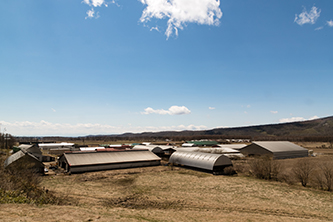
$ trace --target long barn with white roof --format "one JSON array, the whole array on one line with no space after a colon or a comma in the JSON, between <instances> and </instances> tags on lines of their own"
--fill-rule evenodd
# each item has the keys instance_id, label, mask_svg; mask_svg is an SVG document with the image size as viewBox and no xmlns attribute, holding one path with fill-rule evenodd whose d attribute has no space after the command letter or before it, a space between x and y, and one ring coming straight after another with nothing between
<instances>
[{"instance_id":1,"label":"long barn with white roof","mask_svg":"<svg viewBox=\"0 0 333 222\"><path fill-rule=\"evenodd\" d=\"M128 151L107 151L85 152L78 152L64 153L59 159L59 166L63 168L68 172L73 173L79 173L91 171L96 171L116 169L136 167L153 166L160 165L161 158L157 156L153 153L147 150L130 150Z\"/></svg>"}]
</instances>

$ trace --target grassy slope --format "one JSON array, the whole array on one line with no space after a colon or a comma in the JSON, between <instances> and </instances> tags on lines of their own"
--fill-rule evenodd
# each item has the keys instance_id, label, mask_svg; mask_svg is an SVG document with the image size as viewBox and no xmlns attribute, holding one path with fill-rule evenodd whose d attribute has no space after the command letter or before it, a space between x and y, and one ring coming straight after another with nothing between
<instances>
[{"instance_id":1,"label":"grassy slope","mask_svg":"<svg viewBox=\"0 0 333 222\"><path fill-rule=\"evenodd\" d=\"M96 221L330 221L333 217L333 193L309 189L298 186L291 186L283 183L262 181L247 177L240 177L214 176L209 174L175 167L172 171L170 167L161 166L155 167L117 170L80 174L68 176L46 176L42 185L59 195L66 196L72 205L60 206L45 205L40 207L32 205L1 205L0 212L0 221L85 221L89 220Z\"/></svg>"}]
</instances>

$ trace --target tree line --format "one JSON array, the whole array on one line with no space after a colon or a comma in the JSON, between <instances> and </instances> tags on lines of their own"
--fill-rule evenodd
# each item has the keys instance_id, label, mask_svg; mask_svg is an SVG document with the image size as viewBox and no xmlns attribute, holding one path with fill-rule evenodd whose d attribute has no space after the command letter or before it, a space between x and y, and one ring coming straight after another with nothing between
<instances>
[{"instance_id":1,"label":"tree line","mask_svg":"<svg viewBox=\"0 0 333 222\"><path fill-rule=\"evenodd\" d=\"M16 140L15 137L14 138L11 134L5 133L0 133L0 149L11 149L14 145Z\"/></svg>"}]
</instances>

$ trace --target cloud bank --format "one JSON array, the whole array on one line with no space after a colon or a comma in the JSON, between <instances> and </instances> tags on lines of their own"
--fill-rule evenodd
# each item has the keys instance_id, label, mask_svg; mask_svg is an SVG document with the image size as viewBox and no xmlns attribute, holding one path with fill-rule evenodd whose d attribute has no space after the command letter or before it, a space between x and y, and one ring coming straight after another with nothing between
<instances>
[{"instance_id":1,"label":"cloud bank","mask_svg":"<svg viewBox=\"0 0 333 222\"><path fill-rule=\"evenodd\" d=\"M314 6L313 6L309 12L307 12L304 6L303 12L298 15L296 13L294 21L295 22L299 25L310 24L315 24L316 20L319 18L321 11L321 10Z\"/></svg>"},{"instance_id":2,"label":"cloud bank","mask_svg":"<svg viewBox=\"0 0 333 222\"><path fill-rule=\"evenodd\" d=\"M187 107L183 106L171 106L168 110L160 109L154 110L154 109L150 107L146 108L144 112L141 113L143 114L154 114L167 115L165 114L172 115L179 115L190 114L191 112Z\"/></svg>"},{"instance_id":3,"label":"cloud bank","mask_svg":"<svg viewBox=\"0 0 333 222\"><path fill-rule=\"evenodd\" d=\"M295 117L287 118L283 118L279 120L280 123L293 122L297 122L309 120L313 120L319 118L318 116L314 116L312 117L308 119L307 119L303 117Z\"/></svg>"},{"instance_id":4,"label":"cloud bank","mask_svg":"<svg viewBox=\"0 0 333 222\"><path fill-rule=\"evenodd\" d=\"M171 131L194 130L204 130L208 128L203 125L196 126L192 124L185 126L186 125L170 126L153 126L137 127L129 125L127 126L114 126L103 124L81 123L77 124L57 123L53 123L42 120L43 121L37 122L24 121L20 122L10 122L0 121L2 127L6 128L6 132L13 135L20 136L45 136L49 135L66 136L70 136L106 134L119 134L127 132L135 133L148 132Z\"/></svg>"}]
</instances>

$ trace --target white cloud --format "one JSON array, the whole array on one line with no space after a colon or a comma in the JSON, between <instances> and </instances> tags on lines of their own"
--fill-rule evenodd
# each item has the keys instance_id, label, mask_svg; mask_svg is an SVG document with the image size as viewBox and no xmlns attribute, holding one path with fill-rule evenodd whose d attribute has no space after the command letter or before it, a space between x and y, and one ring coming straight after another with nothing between
<instances>
[{"instance_id":1,"label":"white cloud","mask_svg":"<svg viewBox=\"0 0 333 222\"><path fill-rule=\"evenodd\" d=\"M214 107L209 107L210 110L214 110L216 108Z\"/></svg>"},{"instance_id":2,"label":"white cloud","mask_svg":"<svg viewBox=\"0 0 333 222\"><path fill-rule=\"evenodd\" d=\"M82 3L84 3L90 6L92 8L86 12L87 16L86 15L85 19L90 18L96 18L96 19L100 17L98 11L95 13L94 7L101 7L103 6L108 7L108 3L104 0L83 0ZM109 2L110 3L116 4L114 0Z\"/></svg>"},{"instance_id":3,"label":"white cloud","mask_svg":"<svg viewBox=\"0 0 333 222\"><path fill-rule=\"evenodd\" d=\"M277 111L269 111L273 114L277 114L279 112Z\"/></svg>"},{"instance_id":4,"label":"white cloud","mask_svg":"<svg viewBox=\"0 0 333 222\"><path fill-rule=\"evenodd\" d=\"M314 116L312 117L311 117L307 119L303 117L295 117L287 118L283 118L278 121L281 123L292 122L296 122L309 120L313 120L319 118L318 116Z\"/></svg>"},{"instance_id":5,"label":"white cloud","mask_svg":"<svg viewBox=\"0 0 333 222\"><path fill-rule=\"evenodd\" d=\"M327 21L327 25L331 27L333 27L333 20L329 20L331 21Z\"/></svg>"},{"instance_id":6,"label":"white cloud","mask_svg":"<svg viewBox=\"0 0 333 222\"><path fill-rule=\"evenodd\" d=\"M309 12L307 12L304 6L303 12L298 15L296 13L294 21L295 22L299 25L308 24L315 24L316 20L319 18L321 11L321 10L314 6L313 6Z\"/></svg>"},{"instance_id":7,"label":"white cloud","mask_svg":"<svg viewBox=\"0 0 333 222\"><path fill-rule=\"evenodd\" d=\"M81 123L77 124L57 123L53 123L42 120L39 122L32 122L28 121L16 122L10 122L0 121L1 126L6 128L8 133L18 136L40 136L53 135L76 136L81 135L114 134L119 134L127 132L137 133L146 132L172 131L193 130L204 130L208 128L202 124L198 126L191 124L187 126L183 125L173 126L160 126L158 127L154 126L136 127L129 124L125 126L114 126L102 124Z\"/></svg>"},{"instance_id":8,"label":"white cloud","mask_svg":"<svg viewBox=\"0 0 333 222\"><path fill-rule=\"evenodd\" d=\"M159 32L159 28L157 27L154 27L150 28L150 30L151 31L155 30Z\"/></svg>"},{"instance_id":9,"label":"white cloud","mask_svg":"<svg viewBox=\"0 0 333 222\"><path fill-rule=\"evenodd\" d=\"M154 18L157 19L167 19L167 28L165 33L168 39L171 34L175 33L176 37L178 34L178 29L181 29L189 23L195 23L203 25L219 25L219 20L222 16L222 13L219 7L221 1L217 0L140 0L142 4L146 5L146 8L144 10L140 19L141 22L147 22Z\"/></svg>"},{"instance_id":10,"label":"white cloud","mask_svg":"<svg viewBox=\"0 0 333 222\"><path fill-rule=\"evenodd\" d=\"M100 17L99 16L97 12L96 17L95 16L95 12L93 8L92 8L86 12L87 16L86 15L85 19L90 18L94 18L95 17L96 18Z\"/></svg>"},{"instance_id":11,"label":"white cloud","mask_svg":"<svg viewBox=\"0 0 333 222\"><path fill-rule=\"evenodd\" d=\"M319 27L315 29L317 31L323 29L323 26Z\"/></svg>"},{"instance_id":12,"label":"white cloud","mask_svg":"<svg viewBox=\"0 0 333 222\"><path fill-rule=\"evenodd\" d=\"M55 112L57 111L53 108L51 108L53 112Z\"/></svg>"},{"instance_id":13,"label":"white cloud","mask_svg":"<svg viewBox=\"0 0 333 222\"><path fill-rule=\"evenodd\" d=\"M164 115L168 114L171 115L177 115L190 114L191 112L187 107L183 106L172 106L167 110L160 109L154 110L154 109L150 107L146 108L144 112L141 113L144 114L152 114L154 113Z\"/></svg>"},{"instance_id":14,"label":"white cloud","mask_svg":"<svg viewBox=\"0 0 333 222\"><path fill-rule=\"evenodd\" d=\"M103 6L103 5L107 7L108 5L105 0L83 0L83 3L87 4L87 5L95 7L99 7Z\"/></svg>"}]
</instances>

